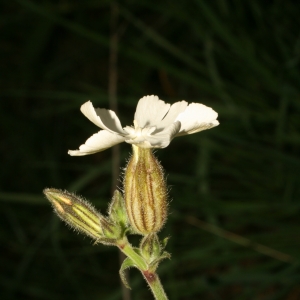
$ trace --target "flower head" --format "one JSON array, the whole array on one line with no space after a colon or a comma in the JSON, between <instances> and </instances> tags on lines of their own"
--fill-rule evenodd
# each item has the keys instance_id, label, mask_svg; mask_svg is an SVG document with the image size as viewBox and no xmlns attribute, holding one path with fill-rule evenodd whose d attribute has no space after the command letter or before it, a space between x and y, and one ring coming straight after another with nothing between
<instances>
[{"instance_id":1,"label":"flower head","mask_svg":"<svg viewBox=\"0 0 300 300\"><path fill-rule=\"evenodd\" d=\"M161 100L156 96L151 95L141 98L138 103L134 117L134 126L127 126L123 128L119 119L113 111L99 108L95 109L90 101L84 103L81 107L81 111L89 120L102 129L97 133L91 136L84 144L79 147L79 150L70 150L68 153L72 156L82 156L99 152L122 142L126 142L142 148L166 148L174 137L180 136L194 133L217 126L219 123L217 119L218 114L211 108L199 103L193 103L189 104L185 101L177 102L171 105Z\"/></svg>"}]
</instances>

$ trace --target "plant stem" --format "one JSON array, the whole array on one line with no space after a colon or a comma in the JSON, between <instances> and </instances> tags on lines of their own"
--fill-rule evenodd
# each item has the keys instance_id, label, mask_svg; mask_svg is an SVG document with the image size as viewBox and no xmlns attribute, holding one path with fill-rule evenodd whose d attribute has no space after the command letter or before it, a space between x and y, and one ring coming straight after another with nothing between
<instances>
[{"instance_id":1,"label":"plant stem","mask_svg":"<svg viewBox=\"0 0 300 300\"><path fill-rule=\"evenodd\" d=\"M122 252L128 257L132 260L136 267L140 270L142 274L149 286L156 300L168 300L166 293L164 291L163 287L157 274L151 270L149 270L149 267L143 257L142 257L136 252L128 241L126 237L123 238L123 239L117 242L117 245Z\"/></svg>"},{"instance_id":2,"label":"plant stem","mask_svg":"<svg viewBox=\"0 0 300 300\"><path fill-rule=\"evenodd\" d=\"M158 300L168 300L167 296L165 292L158 276L155 272L144 271L141 271L143 275L149 286L150 287L155 299Z\"/></svg>"}]
</instances>

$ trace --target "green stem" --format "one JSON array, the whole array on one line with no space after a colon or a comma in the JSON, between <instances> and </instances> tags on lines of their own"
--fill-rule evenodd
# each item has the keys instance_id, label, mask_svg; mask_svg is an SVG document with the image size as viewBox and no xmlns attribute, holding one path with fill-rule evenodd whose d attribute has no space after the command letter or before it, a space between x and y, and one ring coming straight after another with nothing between
<instances>
[{"instance_id":1,"label":"green stem","mask_svg":"<svg viewBox=\"0 0 300 300\"><path fill-rule=\"evenodd\" d=\"M141 271L143 275L149 286L150 287L155 299L158 300L168 300L167 296L165 292L158 276L155 272L145 271Z\"/></svg>"},{"instance_id":2,"label":"green stem","mask_svg":"<svg viewBox=\"0 0 300 300\"><path fill-rule=\"evenodd\" d=\"M145 260L136 252L128 241L126 237L125 237L121 240L120 240L116 243L119 249L128 257L129 257L140 271L147 282L156 300L168 300L166 293L164 291L163 287L157 274L149 269L149 267Z\"/></svg>"},{"instance_id":3,"label":"green stem","mask_svg":"<svg viewBox=\"0 0 300 300\"><path fill-rule=\"evenodd\" d=\"M135 263L136 267L140 270L147 270L148 268L148 266L144 259L137 253L136 252L128 241L126 237L123 237L123 239L118 241L116 243L120 250Z\"/></svg>"}]
</instances>

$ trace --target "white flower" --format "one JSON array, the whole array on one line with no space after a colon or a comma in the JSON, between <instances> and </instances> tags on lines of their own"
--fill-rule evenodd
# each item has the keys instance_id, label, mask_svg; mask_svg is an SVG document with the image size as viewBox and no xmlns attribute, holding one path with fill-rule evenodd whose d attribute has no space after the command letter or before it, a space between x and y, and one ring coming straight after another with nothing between
<instances>
[{"instance_id":1,"label":"white flower","mask_svg":"<svg viewBox=\"0 0 300 300\"><path fill-rule=\"evenodd\" d=\"M81 111L89 120L102 129L97 133L93 135L77 150L67 152L72 156L82 156L99 152L122 142L126 142L144 148L163 148L167 147L173 138L178 136L195 133L204 130L217 126L219 123L217 119L218 114L211 108L199 103L193 103L189 104L185 101L177 102L171 105L161 100L156 96L151 95L141 98L138 103L134 117L134 126L127 126L123 128L117 116L113 111L99 108L95 109L90 101L87 102L81 106Z\"/></svg>"}]
</instances>

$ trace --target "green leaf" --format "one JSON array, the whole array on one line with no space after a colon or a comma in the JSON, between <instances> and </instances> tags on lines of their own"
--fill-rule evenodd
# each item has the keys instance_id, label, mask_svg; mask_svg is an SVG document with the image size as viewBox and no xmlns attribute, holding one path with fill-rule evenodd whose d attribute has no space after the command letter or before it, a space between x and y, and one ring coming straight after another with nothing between
<instances>
[{"instance_id":1,"label":"green leaf","mask_svg":"<svg viewBox=\"0 0 300 300\"><path fill-rule=\"evenodd\" d=\"M136 266L133 261L129 258L127 257L123 262L119 271L120 277L124 285L129 289L131 289L126 279L125 272L125 270L131 267L136 267Z\"/></svg>"}]
</instances>

